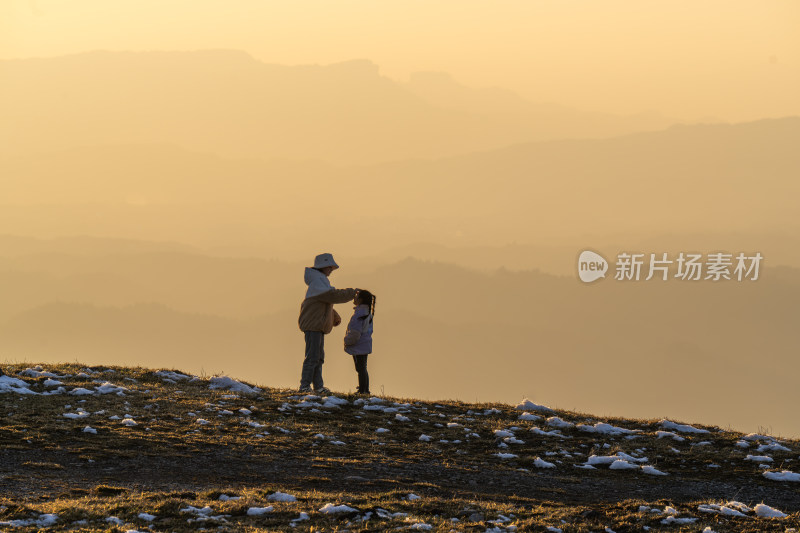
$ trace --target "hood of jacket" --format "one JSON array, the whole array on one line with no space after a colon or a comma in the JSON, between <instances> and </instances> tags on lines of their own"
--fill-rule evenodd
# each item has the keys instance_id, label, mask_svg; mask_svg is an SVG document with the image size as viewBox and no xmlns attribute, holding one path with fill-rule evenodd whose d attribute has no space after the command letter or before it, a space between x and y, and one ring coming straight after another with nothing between
<instances>
[{"instance_id":1,"label":"hood of jacket","mask_svg":"<svg viewBox=\"0 0 800 533\"><path fill-rule=\"evenodd\" d=\"M335 288L331 285L328 277L318 270L308 267L305 268L304 280L308 288L305 297L307 299L332 290Z\"/></svg>"}]
</instances>

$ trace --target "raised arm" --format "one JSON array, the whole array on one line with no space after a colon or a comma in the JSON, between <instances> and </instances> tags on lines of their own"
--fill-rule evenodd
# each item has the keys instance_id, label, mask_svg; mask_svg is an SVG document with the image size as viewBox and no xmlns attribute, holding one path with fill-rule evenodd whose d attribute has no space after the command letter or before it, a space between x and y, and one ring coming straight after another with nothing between
<instances>
[{"instance_id":1,"label":"raised arm","mask_svg":"<svg viewBox=\"0 0 800 533\"><path fill-rule=\"evenodd\" d=\"M350 288L345 289L334 289L318 295L315 298L320 301L332 304L345 303L354 299L358 289Z\"/></svg>"}]
</instances>

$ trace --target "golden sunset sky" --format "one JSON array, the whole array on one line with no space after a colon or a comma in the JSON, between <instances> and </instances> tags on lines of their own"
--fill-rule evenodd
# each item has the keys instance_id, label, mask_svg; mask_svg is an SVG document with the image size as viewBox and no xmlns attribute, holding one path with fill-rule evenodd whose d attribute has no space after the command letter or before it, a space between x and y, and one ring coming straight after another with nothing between
<instances>
[{"instance_id":1,"label":"golden sunset sky","mask_svg":"<svg viewBox=\"0 0 800 533\"><path fill-rule=\"evenodd\" d=\"M657 112L676 119L695 120L710 118L739 121L800 114L800 3L793 0L743 1L560 1L502 0L489 3L478 1L305 1L301 2L182 0L1 0L0 5L0 59L56 56L93 50L190 50L220 48L244 50L263 62L281 64L326 64L363 57L380 65L382 75L405 81L415 71L447 71L462 83L473 86L495 85L511 89L536 102L553 102L582 109L616 113Z\"/></svg>"}]
</instances>

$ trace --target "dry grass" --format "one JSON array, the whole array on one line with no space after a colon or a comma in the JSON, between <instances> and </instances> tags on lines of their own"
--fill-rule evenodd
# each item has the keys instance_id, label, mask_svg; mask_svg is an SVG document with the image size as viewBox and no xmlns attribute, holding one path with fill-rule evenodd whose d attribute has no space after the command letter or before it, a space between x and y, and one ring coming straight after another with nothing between
<instances>
[{"instance_id":1,"label":"dry grass","mask_svg":"<svg viewBox=\"0 0 800 533\"><path fill-rule=\"evenodd\" d=\"M530 429L553 430L544 420L519 421L520 412L507 405L384 399L390 410L367 410L355 395L338 395L349 403L338 408L297 407L304 400L292 390L268 389L252 396L210 389L208 379L170 383L145 368L85 368L78 364L51 366L45 370L64 376L65 393L53 395L0 394L2 466L0 481L0 522L33 520L48 512L59 516L51 530L96 531L200 531L378 531L408 527L446 531L542 531L554 526L565 532L666 530L671 531L781 531L800 526L800 486L764 480L760 466L743 458L754 449L735 445L743 435L710 427L706 435L682 434L683 442L655 436L662 428L657 420L598 419L582 413L562 411L553 414L572 424L608 423L637 433L613 436L565 428L560 435L538 435ZM743 501L753 507L759 494L765 502L791 514L788 518L729 517L699 512L698 504L737 498L734 487L742 487ZM669 476L648 476L638 470L579 469L591 455L610 455L618 451L641 458ZM800 444L795 441L781 441L790 451L771 451L773 469L800 470ZM128 388L123 394L66 395L78 387L93 390L105 381ZM696 518L692 524L664 524L666 507L675 508L678 518ZM34 392L47 392L46 377L22 376ZM319 511L325 504L348 505L356 511L328 515ZM297 496L296 503L273 502L268 499L276 490ZM506 444L493 431L510 429L521 442ZM260 516L247 515L248 508L272 506L272 511ZM137 423L130 428L121 423L127 414ZM32 523L12 530L37 530L39 524ZM539 458L552 463L555 468L539 468ZM10 366L5 372L15 375L25 367ZM156 516L152 523L139 517L140 512ZM501 459L498 452L514 453L515 458ZM240 497L236 500L220 501L221 494ZM652 507L660 512L641 512L639 507ZM205 515L186 510L208 508ZM419 441L422 433L431 437L429 442ZM304 512L309 520L294 521ZM97 433L83 432L88 425Z\"/></svg>"}]
</instances>

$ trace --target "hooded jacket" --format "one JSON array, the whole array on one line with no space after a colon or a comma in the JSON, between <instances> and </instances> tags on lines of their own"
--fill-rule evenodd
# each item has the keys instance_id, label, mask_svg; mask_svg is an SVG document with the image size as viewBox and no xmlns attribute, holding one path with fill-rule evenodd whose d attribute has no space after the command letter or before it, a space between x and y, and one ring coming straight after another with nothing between
<instances>
[{"instance_id":1,"label":"hooded jacket","mask_svg":"<svg viewBox=\"0 0 800 533\"><path fill-rule=\"evenodd\" d=\"M361 304L355 307L354 313L348 325L347 331L344 338L345 352L351 355L363 355L370 354L372 350L373 316L368 305Z\"/></svg>"},{"instance_id":2,"label":"hooded jacket","mask_svg":"<svg viewBox=\"0 0 800 533\"><path fill-rule=\"evenodd\" d=\"M301 305L298 322L299 328L303 331L320 331L326 334L331 333L335 320L339 315L333 310L333 304L350 302L355 298L356 290L351 288L343 289L336 289L330 285L328 278L321 271L311 268L305 268L304 282L308 287L305 298Z\"/></svg>"}]
</instances>

